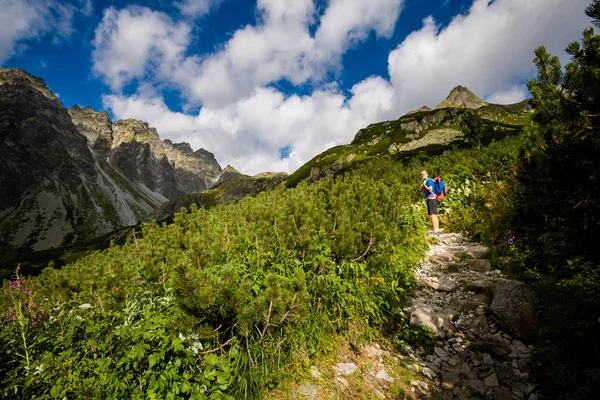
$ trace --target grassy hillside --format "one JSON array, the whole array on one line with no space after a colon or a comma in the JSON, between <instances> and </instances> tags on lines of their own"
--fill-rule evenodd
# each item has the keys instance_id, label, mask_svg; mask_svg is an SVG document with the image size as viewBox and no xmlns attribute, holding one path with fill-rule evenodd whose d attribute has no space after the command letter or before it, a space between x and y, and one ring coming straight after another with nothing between
<instances>
[{"instance_id":1,"label":"grassy hillside","mask_svg":"<svg viewBox=\"0 0 600 400\"><path fill-rule=\"evenodd\" d=\"M449 183L458 187L469 177L484 180L489 170L497 172L496 178L512 174L513 156L523 140L509 137L481 151L457 150L426 162L399 163L388 156L373 158L342 177L328 177L314 184L302 183L293 189L280 188L227 204L217 204L209 210L198 208L176 214L172 225L146 224L141 237L79 260L58 270L47 268L39 277L5 284L2 306L9 311L0 339L7 352L2 354L2 392L28 397L45 393L48 398L68 396L133 397L152 392L158 398L174 393L174 398L259 398L292 370L301 370L312 359L328 353L334 336L359 331L356 341L405 328L402 311L413 281L412 271L425 252L425 215L417 188L421 168L446 168ZM24 374L26 370L41 371L36 374Z\"/></svg>"},{"instance_id":2,"label":"grassy hillside","mask_svg":"<svg viewBox=\"0 0 600 400\"><path fill-rule=\"evenodd\" d=\"M286 184L289 188L306 179L315 181L325 176L342 172L355 167L360 163L378 156L389 155L398 160L406 160L423 155L428 156L441 154L452 146L460 148L467 146L460 128L461 115L467 110L459 108L449 108L437 110L424 111L407 114L397 120L377 123L360 130L350 144L333 147L315 157L289 176ZM520 133L530 121L531 104L528 100L514 105L497 105L491 104L474 111L482 117L484 124L483 144L488 144L495 140Z\"/></svg>"}]
</instances>

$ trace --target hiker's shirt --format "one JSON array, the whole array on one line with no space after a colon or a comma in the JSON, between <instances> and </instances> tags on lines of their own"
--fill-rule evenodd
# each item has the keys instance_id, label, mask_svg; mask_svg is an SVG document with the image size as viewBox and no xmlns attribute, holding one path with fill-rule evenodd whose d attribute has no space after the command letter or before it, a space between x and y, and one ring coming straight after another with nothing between
<instances>
[{"instance_id":1,"label":"hiker's shirt","mask_svg":"<svg viewBox=\"0 0 600 400\"><path fill-rule=\"evenodd\" d=\"M425 186L423 190L424 196L424 198L427 200L438 199L433 191L434 183L433 179L429 178L427 178L427 179L424 184L424 185L432 188L432 189L431 193Z\"/></svg>"}]
</instances>

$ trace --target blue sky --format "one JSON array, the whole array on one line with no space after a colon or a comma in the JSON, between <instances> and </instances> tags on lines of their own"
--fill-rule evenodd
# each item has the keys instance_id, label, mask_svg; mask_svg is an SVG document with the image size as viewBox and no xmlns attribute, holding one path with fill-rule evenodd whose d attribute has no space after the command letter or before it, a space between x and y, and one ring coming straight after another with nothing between
<instances>
[{"instance_id":1,"label":"blue sky","mask_svg":"<svg viewBox=\"0 0 600 400\"><path fill-rule=\"evenodd\" d=\"M532 50L542 43L564 58L563 48L578 37L588 22L583 11L589 0L371 0L155 0L151 1L53 0L0 0L0 55L0 66L21 68L44 79L67 107L76 104L109 111L113 119L139 118L158 128L161 138L187 142L214 152L221 165L230 163L243 172L254 174L266 170L284 170L290 172L327 147L350 142L357 130L375 121L399 118L404 112L424 105L435 106L455 85L465 85L490 102L511 103L527 97L524 82L533 76Z\"/></svg>"}]
</instances>

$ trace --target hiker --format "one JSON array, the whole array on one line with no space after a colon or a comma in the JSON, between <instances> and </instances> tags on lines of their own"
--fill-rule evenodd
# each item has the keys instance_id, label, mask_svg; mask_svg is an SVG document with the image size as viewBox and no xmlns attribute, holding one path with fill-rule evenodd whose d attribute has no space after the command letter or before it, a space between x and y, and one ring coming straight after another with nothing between
<instances>
[{"instance_id":1,"label":"hiker","mask_svg":"<svg viewBox=\"0 0 600 400\"><path fill-rule=\"evenodd\" d=\"M428 214L431 218L433 227L433 233L440 233L439 225L439 221L437 215L437 205L438 201L435 193L434 192L434 181L430 178L428 178L428 172L424 170L421 173L422 184L419 189L423 191L424 196L427 206Z\"/></svg>"}]
</instances>

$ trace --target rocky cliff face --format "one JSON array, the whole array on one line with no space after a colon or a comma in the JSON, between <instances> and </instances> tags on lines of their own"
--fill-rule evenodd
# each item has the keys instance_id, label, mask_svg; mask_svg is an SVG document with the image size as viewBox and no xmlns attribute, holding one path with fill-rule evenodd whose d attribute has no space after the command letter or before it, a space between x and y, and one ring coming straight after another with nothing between
<instances>
[{"instance_id":1,"label":"rocky cliff face","mask_svg":"<svg viewBox=\"0 0 600 400\"><path fill-rule=\"evenodd\" d=\"M90 150L85 136L79 133L61 102L46 86L44 81L18 69L0 69L0 186L0 244L13 248L28 249L36 251L87 240L122 227L135 224L167 199L150 191L138 188L116 171L101 157L96 157ZM99 147L105 146L101 141L108 134L107 125L97 124L94 133Z\"/></svg>"},{"instance_id":2,"label":"rocky cliff face","mask_svg":"<svg viewBox=\"0 0 600 400\"><path fill-rule=\"evenodd\" d=\"M133 119L120 120L113 123L106 112L94 112L90 107L80 108L76 106L69 109L69 113L78 130L86 137L91 148L105 159L126 177L133 182L170 199L203 190L210 186L222 172L213 154L203 149L194 152L188 143L173 143L169 140L161 140L156 129L141 121Z\"/></svg>"}]
</instances>

